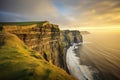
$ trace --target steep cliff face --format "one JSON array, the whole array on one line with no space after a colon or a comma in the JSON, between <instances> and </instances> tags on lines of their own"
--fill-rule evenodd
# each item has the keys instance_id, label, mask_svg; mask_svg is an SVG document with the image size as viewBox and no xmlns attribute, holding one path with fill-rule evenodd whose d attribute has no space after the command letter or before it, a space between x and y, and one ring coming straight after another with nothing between
<instances>
[{"instance_id":1,"label":"steep cliff face","mask_svg":"<svg viewBox=\"0 0 120 80\"><path fill-rule=\"evenodd\" d=\"M69 71L66 64L66 55L67 49L71 46L72 46L73 43L78 43L83 42L82 35L81 36L80 31L74 30L69 31L71 30L64 30L60 32L60 41L62 50L61 51L63 55L62 58L64 66L64 68L69 74Z\"/></svg>"},{"instance_id":2,"label":"steep cliff face","mask_svg":"<svg viewBox=\"0 0 120 80\"><path fill-rule=\"evenodd\" d=\"M82 35L81 36L80 31L75 30L69 31L71 30L64 30L63 32L62 30L60 34L61 38L60 36L61 41L64 45L68 47L72 45L74 43L78 43L83 42Z\"/></svg>"},{"instance_id":3,"label":"steep cliff face","mask_svg":"<svg viewBox=\"0 0 120 80\"><path fill-rule=\"evenodd\" d=\"M23 41L19 39L16 35L8 33L9 32L0 31L0 80L75 80L74 78L70 76L63 70L49 63L45 60L43 58L40 54L30 49L25 45Z\"/></svg>"},{"instance_id":4,"label":"steep cliff face","mask_svg":"<svg viewBox=\"0 0 120 80\"><path fill-rule=\"evenodd\" d=\"M70 30L61 31L59 30L58 25L52 24L46 21L42 21L44 22L25 22L19 23L21 22L15 23L1 23L0 28L1 31L7 32L11 33L15 35L26 44L28 48L33 50L39 53L46 61L55 65L62 68L68 72L69 72L66 65L66 52L67 48L75 42L75 43L82 42L82 37L79 31L68 31ZM0 43L1 46L4 43ZM13 43L14 45L14 42Z\"/></svg>"},{"instance_id":5,"label":"steep cliff face","mask_svg":"<svg viewBox=\"0 0 120 80\"><path fill-rule=\"evenodd\" d=\"M40 53L45 59L47 61L56 65L57 66L63 67L59 64L59 58L60 54L58 50L59 48L60 32L59 27L58 29L58 25L55 25L50 23L46 21L45 22L35 23L20 23L22 24L18 23L5 23L1 25L4 27L0 28L4 31L9 32L18 36L29 48L34 50Z\"/></svg>"}]
</instances>

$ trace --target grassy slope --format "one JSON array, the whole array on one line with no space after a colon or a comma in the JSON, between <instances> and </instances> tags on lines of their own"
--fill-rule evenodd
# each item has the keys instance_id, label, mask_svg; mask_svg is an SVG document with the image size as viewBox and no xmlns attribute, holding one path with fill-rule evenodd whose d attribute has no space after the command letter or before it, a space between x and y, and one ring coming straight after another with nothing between
<instances>
[{"instance_id":1,"label":"grassy slope","mask_svg":"<svg viewBox=\"0 0 120 80\"><path fill-rule=\"evenodd\" d=\"M66 73L66 72L59 68L51 64L50 64L43 59L40 55L33 51L27 48L27 47L19 38L14 35L9 33L1 32L0 33L0 39L1 37L0 44L0 80L71 80L75 79L73 78Z\"/></svg>"}]
</instances>

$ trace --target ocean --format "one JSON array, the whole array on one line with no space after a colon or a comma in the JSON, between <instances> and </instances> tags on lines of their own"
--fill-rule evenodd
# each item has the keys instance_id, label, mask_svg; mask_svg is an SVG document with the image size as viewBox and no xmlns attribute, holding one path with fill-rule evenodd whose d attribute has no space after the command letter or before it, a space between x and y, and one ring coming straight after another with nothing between
<instances>
[{"instance_id":1,"label":"ocean","mask_svg":"<svg viewBox=\"0 0 120 80\"><path fill-rule=\"evenodd\" d=\"M83 34L83 43L82 43L78 45L75 44L68 49L67 54L67 62L68 68L71 74L80 80L120 80L120 31L115 31L116 30L112 31L96 31L92 32L89 34Z\"/></svg>"}]
</instances>

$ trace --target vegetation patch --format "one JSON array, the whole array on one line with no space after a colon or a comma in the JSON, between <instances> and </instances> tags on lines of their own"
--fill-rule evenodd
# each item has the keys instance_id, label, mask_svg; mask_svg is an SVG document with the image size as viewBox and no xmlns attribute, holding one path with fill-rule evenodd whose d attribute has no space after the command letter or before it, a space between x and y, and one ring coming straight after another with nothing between
<instances>
[{"instance_id":1,"label":"vegetation patch","mask_svg":"<svg viewBox=\"0 0 120 80\"><path fill-rule=\"evenodd\" d=\"M4 45L1 46L0 51L0 80L74 80L74 78L70 76L63 70L49 63L42 58L40 54L39 54L34 51L33 51L26 47L26 45L16 36L12 34L4 32L3 32L1 33L0 33L2 38L3 36L4 38ZM38 58L39 57L41 58Z\"/></svg>"},{"instance_id":2,"label":"vegetation patch","mask_svg":"<svg viewBox=\"0 0 120 80\"><path fill-rule=\"evenodd\" d=\"M27 25L38 24L42 25L44 23L48 23L48 21L33 21L29 22L0 22L0 24L7 25L14 25L23 26Z\"/></svg>"}]
</instances>

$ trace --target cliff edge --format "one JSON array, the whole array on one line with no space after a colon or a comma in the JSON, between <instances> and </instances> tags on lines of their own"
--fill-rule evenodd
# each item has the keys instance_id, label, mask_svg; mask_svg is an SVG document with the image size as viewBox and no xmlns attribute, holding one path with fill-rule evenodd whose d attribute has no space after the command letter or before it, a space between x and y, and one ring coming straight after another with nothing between
<instances>
[{"instance_id":1,"label":"cliff edge","mask_svg":"<svg viewBox=\"0 0 120 80\"><path fill-rule=\"evenodd\" d=\"M73 78L66 73L64 70L66 70L68 72L69 72L66 65L66 52L67 48L75 42L75 43L83 41L79 31L68 31L70 30L60 31L58 25L52 24L47 21L42 21L44 22L24 22L0 23L0 55L1 53L0 60L1 58L0 67L0 79L9 80L7 79L15 80L19 80L17 79L24 80L71 80L75 79ZM61 68L65 69L63 70L59 68Z\"/></svg>"},{"instance_id":2,"label":"cliff edge","mask_svg":"<svg viewBox=\"0 0 120 80\"><path fill-rule=\"evenodd\" d=\"M83 39L81 34L80 31L76 30L63 30L61 31L60 32L60 39L62 50L61 51L63 55L62 57L64 65L64 69L68 72L66 73L69 73L69 71L67 67L66 60L67 49L71 46L74 44L72 43L78 43L83 42Z\"/></svg>"},{"instance_id":3,"label":"cliff edge","mask_svg":"<svg viewBox=\"0 0 120 80\"><path fill-rule=\"evenodd\" d=\"M0 61L1 59L0 64L0 80L73 80L75 79L70 76L63 70L51 64L44 60L44 58L38 53L28 48L16 35L4 32L0 32Z\"/></svg>"}]
</instances>

